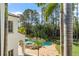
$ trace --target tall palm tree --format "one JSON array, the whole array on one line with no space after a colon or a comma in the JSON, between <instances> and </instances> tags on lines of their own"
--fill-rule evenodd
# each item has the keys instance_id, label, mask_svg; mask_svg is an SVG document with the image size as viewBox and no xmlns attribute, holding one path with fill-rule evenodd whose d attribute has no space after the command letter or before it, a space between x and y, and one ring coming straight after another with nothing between
<instances>
[{"instance_id":1,"label":"tall palm tree","mask_svg":"<svg viewBox=\"0 0 79 59\"><path fill-rule=\"evenodd\" d=\"M5 21L4 34L4 56L7 56L7 33L8 29L7 31L8 26L7 28L8 24L8 5L9 4L5 3Z\"/></svg>"},{"instance_id":2,"label":"tall palm tree","mask_svg":"<svg viewBox=\"0 0 79 59\"><path fill-rule=\"evenodd\" d=\"M65 15L65 19L64 23L65 21L64 26L65 24L64 30L64 34L65 44L66 50L65 55L67 56L71 56L72 54L72 47L73 35L73 27L72 14L72 4L70 3L69 3L65 4L66 9L65 7L65 9L66 17Z\"/></svg>"},{"instance_id":3,"label":"tall palm tree","mask_svg":"<svg viewBox=\"0 0 79 59\"><path fill-rule=\"evenodd\" d=\"M64 15L63 6L64 8L63 3L61 3L60 7L61 5L60 10L60 48L61 46L60 50L62 57L64 54L64 31L63 26L64 28Z\"/></svg>"}]
</instances>

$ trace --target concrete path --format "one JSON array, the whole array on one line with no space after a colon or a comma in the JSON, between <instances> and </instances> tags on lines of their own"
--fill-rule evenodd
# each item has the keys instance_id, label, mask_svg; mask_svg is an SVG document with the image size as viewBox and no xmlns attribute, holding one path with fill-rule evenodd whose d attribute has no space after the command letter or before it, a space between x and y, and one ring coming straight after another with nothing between
<instances>
[{"instance_id":1,"label":"concrete path","mask_svg":"<svg viewBox=\"0 0 79 59\"><path fill-rule=\"evenodd\" d=\"M48 46L44 47L41 47L39 50L39 56L58 56L59 54L56 48L56 45L55 44L51 44L53 45L46 47ZM38 54L38 50L37 49L33 50L33 49L26 48L25 50L25 54L34 55L32 56L37 56Z\"/></svg>"}]
</instances>

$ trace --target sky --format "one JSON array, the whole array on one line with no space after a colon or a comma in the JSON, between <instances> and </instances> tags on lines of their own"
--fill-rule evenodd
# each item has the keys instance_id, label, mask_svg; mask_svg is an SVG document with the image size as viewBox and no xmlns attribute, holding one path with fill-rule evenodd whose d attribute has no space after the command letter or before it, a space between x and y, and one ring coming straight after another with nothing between
<instances>
[{"instance_id":1,"label":"sky","mask_svg":"<svg viewBox=\"0 0 79 59\"><path fill-rule=\"evenodd\" d=\"M37 10L37 12L41 12L41 8L36 5L37 4L31 3L9 3L8 6L8 12L15 14L22 14L22 11L23 13L25 9L28 9Z\"/></svg>"},{"instance_id":2,"label":"sky","mask_svg":"<svg viewBox=\"0 0 79 59\"><path fill-rule=\"evenodd\" d=\"M18 15L16 14L22 14L25 9L30 9L37 10L37 13L38 11L41 15L41 8L36 5L37 4L31 3L9 3L8 6L8 12ZM74 11L74 12L76 16L76 11ZM78 10L79 10L79 9L78 8Z\"/></svg>"}]
</instances>

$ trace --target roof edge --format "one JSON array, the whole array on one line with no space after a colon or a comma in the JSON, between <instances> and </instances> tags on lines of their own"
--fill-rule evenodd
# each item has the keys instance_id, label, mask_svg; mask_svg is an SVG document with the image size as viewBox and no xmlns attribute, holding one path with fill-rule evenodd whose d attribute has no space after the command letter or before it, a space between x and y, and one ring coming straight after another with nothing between
<instances>
[{"instance_id":1,"label":"roof edge","mask_svg":"<svg viewBox=\"0 0 79 59\"><path fill-rule=\"evenodd\" d=\"M9 16L11 16L19 18L21 17L18 15L16 15L11 13L8 13Z\"/></svg>"}]
</instances>

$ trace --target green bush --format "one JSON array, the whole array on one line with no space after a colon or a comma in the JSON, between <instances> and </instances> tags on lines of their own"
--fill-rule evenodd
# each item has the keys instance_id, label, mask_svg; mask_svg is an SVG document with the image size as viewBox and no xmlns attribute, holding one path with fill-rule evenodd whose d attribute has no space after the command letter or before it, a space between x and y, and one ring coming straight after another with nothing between
<instances>
[{"instance_id":1,"label":"green bush","mask_svg":"<svg viewBox=\"0 0 79 59\"><path fill-rule=\"evenodd\" d=\"M25 34L25 28L23 27L19 27L18 32L22 34Z\"/></svg>"}]
</instances>

